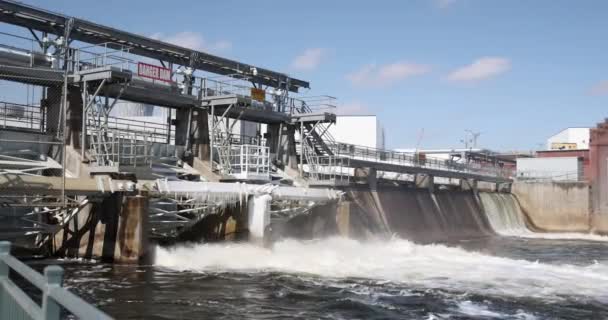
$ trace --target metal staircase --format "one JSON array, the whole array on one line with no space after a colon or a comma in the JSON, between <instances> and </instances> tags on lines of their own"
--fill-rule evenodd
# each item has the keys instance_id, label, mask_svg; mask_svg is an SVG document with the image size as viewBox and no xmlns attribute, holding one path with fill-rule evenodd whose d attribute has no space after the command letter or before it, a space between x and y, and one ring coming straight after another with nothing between
<instances>
[{"instance_id":1,"label":"metal staircase","mask_svg":"<svg viewBox=\"0 0 608 320\"><path fill-rule=\"evenodd\" d=\"M325 123L318 121L314 122L301 122L299 129L303 142L305 139L317 155L321 155L330 156L335 154L333 148L337 145L334 137L330 134L329 129L332 123ZM293 108L296 113L301 114L311 113L313 112L309 105L304 101L300 101L301 106Z\"/></svg>"},{"instance_id":2,"label":"metal staircase","mask_svg":"<svg viewBox=\"0 0 608 320\"><path fill-rule=\"evenodd\" d=\"M331 184L342 183L348 183L348 173L345 169L344 165L347 160L338 156L337 143L335 139L328 130L332 123L328 123L320 121L300 121L298 129L300 134L300 155L302 162L306 164L307 170L302 169L302 173L306 171L309 181L316 184L321 183L327 183ZM292 109L298 114L304 114L313 112L309 105L303 100L300 106Z\"/></svg>"},{"instance_id":3,"label":"metal staircase","mask_svg":"<svg viewBox=\"0 0 608 320\"><path fill-rule=\"evenodd\" d=\"M313 124L309 123L303 123L302 130L301 134L307 142L317 155L321 155L328 156L334 155L334 151L332 148L336 145L334 139L328 131L329 125L321 123L317 123Z\"/></svg>"}]
</instances>

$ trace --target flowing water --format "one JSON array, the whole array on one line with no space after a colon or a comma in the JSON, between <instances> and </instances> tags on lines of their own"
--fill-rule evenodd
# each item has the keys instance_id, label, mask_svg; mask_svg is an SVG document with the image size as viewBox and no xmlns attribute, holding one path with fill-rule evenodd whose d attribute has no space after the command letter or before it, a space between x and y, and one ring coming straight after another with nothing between
<instances>
[{"instance_id":1,"label":"flowing water","mask_svg":"<svg viewBox=\"0 0 608 320\"><path fill-rule=\"evenodd\" d=\"M119 319L279 319L288 318L311 319L608 319L608 247L605 243L575 240L524 239L490 237L450 244L420 245L398 238L382 241L359 241L341 238L306 241L284 240L269 249L247 244L228 244L196 245L166 249L159 248L155 265L144 267L115 266L83 262L65 261L67 286Z\"/></svg>"},{"instance_id":2,"label":"flowing water","mask_svg":"<svg viewBox=\"0 0 608 320\"><path fill-rule=\"evenodd\" d=\"M353 231L366 229L367 234L380 234L379 238L373 236L361 241L337 237L305 240L284 239L267 248L245 243L193 244L167 248L157 247L155 263L149 266L130 267L77 261L45 261L33 263L39 268L48 263L62 263L66 269L66 285L118 319L441 319L608 319L608 243L605 237L581 234L541 234L528 230L525 218L514 197L506 195L481 194L478 202L471 193L429 193L403 191L360 194L359 201L351 209L351 224ZM304 228L304 221L294 226ZM312 225L320 225L311 217Z\"/></svg>"},{"instance_id":3,"label":"flowing water","mask_svg":"<svg viewBox=\"0 0 608 320\"><path fill-rule=\"evenodd\" d=\"M479 194L483 208L494 231L501 235L531 238L554 239L575 239L599 241L608 241L608 237L594 234L572 233L548 233L532 232L527 226L524 215L515 196L511 194L483 192Z\"/></svg>"}]
</instances>

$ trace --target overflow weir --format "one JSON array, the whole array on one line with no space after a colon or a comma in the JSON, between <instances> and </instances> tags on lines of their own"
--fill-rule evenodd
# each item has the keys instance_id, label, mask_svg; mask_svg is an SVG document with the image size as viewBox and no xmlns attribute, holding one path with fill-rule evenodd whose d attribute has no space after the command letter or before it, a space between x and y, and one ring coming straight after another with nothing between
<instances>
[{"instance_id":1,"label":"overflow weir","mask_svg":"<svg viewBox=\"0 0 608 320\"><path fill-rule=\"evenodd\" d=\"M404 153L343 144L335 140L327 130L336 121L334 97L304 97L299 91L309 88L309 83L281 73L179 46L80 19L11 1L1 0L0 22L28 30L28 35L0 33L0 78L3 82L0 109L0 218L3 222L0 235L26 252L61 256L98 258L109 261L131 263L149 258L149 241L163 242L238 239L264 242L279 229L305 234L323 224L307 229L307 218L321 216L330 209L334 227L343 234L354 233L352 226L368 224L386 233L397 229L408 235L419 233L416 237L453 236L464 233L492 234L490 224L482 215L476 190L481 183L498 190L509 190L512 181L509 171L496 161L483 165L435 159ZM135 106L154 109L161 121L149 121L144 117L120 116ZM405 224L401 210L406 207L414 220L427 227ZM254 134L235 134L234 127L253 125ZM466 219L457 219L461 210L469 213ZM379 193L379 184L394 186ZM375 214L352 214L358 210ZM357 216L375 221L357 220Z\"/></svg>"}]
</instances>

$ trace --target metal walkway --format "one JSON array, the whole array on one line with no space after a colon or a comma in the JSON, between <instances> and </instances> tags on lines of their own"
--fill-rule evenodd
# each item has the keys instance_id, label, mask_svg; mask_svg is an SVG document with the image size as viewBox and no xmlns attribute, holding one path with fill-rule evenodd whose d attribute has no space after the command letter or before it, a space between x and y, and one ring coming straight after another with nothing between
<instances>
[{"instance_id":1,"label":"metal walkway","mask_svg":"<svg viewBox=\"0 0 608 320\"><path fill-rule=\"evenodd\" d=\"M419 174L437 177L459 179L468 179L493 183L511 183L513 179L511 170L497 166L482 166L443 159L436 159L428 156L422 157L418 154L379 149L340 143L334 143L326 146L331 150L331 154L325 154L316 155L314 161L308 161L307 170L317 185L342 185L351 181L355 175L354 168L370 168L379 171L401 174L408 174L415 175ZM311 158L310 155L304 158ZM326 163L320 166L319 163Z\"/></svg>"}]
</instances>

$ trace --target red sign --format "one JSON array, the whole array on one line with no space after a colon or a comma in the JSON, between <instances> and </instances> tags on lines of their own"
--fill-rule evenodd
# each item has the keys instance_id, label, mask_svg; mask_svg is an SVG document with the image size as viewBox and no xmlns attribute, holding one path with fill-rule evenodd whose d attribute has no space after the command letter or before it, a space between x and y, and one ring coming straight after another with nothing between
<instances>
[{"instance_id":1,"label":"red sign","mask_svg":"<svg viewBox=\"0 0 608 320\"><path fill-rule=\"evenodd\" d=\"M157 66L149 64L138 62L138 74L139 76L153 79L167 82L171 82L171 71L170 69Z\"/></svg>"}]
</instances>

